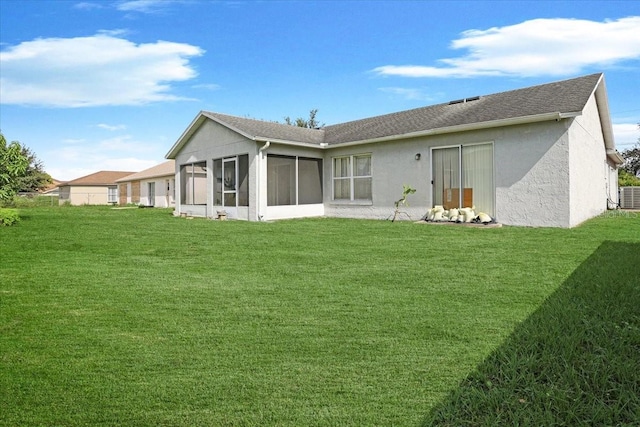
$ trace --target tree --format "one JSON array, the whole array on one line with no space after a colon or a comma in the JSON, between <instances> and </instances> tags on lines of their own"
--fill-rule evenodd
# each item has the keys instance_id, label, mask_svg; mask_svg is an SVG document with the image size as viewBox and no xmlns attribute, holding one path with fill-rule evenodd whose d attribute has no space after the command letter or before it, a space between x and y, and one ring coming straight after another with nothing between
<instances>
[{"instance_id":1,"label":"tree","mask_svg":"<svg viewBox=\"0 0 640 427\"><path fill-rule=\"evenodd\" d=\"M34 152L22 144L21 152L28 160L28 165L23 175L16 178L19 192L38 192L46 188L50 184L52 183L52 179L50 175L45 172L43 164L36 156Z\"/></svg>"},{"instance_id":2,"label":"tree","mask_svg":"<svg viewBox=\"0 0 640 427\"><path fill-rule=\"evenodd\" d=\"M640 178L631 174L625 169L620 169L618 172L618 187L640 186Z\"/></svg>"},{"instance_id":3,"label":"tree","mask_svg":"<svg viewBox=\"0 0 640 427\"><path fill-rule=\"evenodd\" d=\"M636 177L640 174L640 137L633 147L623 151L621 154L625 161L622 167L633 176ZM638 126L640 129L640 124Z\"/></svg>"},{"instance_id":4,"label":"tree","mask_svg":"<svg viewBox=\"0 0 640 427\"><path fill-rule=\"evenodd\" d=\"M15 141L8 144L3 134L0 133L0 201L9 199L14 196L19 189L17 178L24 175L29 165L29 161L22 151L22 147L19 142Z\"/></svg>"},{"instance_id":5,"label":"tree","mask_svg":"<svg viewBox=\"0 0 640 427\"><path fill-rule=\"evenodd\" d=\"M292 121L289 116L284 117L285 124L300 127L314 129L318 129L325 126L324 124L320 125L316 118L318 109L312 109L309 114L309 118L305 119L300 117Z\"/></svg>"}]
</instances>

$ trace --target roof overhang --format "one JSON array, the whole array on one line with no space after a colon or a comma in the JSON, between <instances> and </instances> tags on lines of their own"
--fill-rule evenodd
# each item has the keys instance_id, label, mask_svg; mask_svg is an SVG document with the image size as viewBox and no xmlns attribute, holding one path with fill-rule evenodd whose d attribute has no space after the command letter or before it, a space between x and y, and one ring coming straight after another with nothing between
<instances>
[{"instance_id":1,"label":"roof overhang","mask_svg":"<svg viewBox=\"0 0 640 427\"><path fill-rule=\"evenodd\" d=\"M445 134L471 131L485 129L531 123L550 121L558 121L563 119L575 117L581 114L580 112L568 113L553 112L548 113L482 122L437 128L415 132L357 141L353 141L342 143L330 144L327 148L340 147L390 141Z\"/></svg>"},{"instance_id":2,"label":"roof overhang","mask_svg":"<svg viewBox=\"0 0 640 427\"><path fill-rule=\"evenodd\" d=\"M604 75L602 75L596 87L594 92L604 140L606 154L608 158L618 166L624 163L624 160L620 154L616 151L615 141L611 119L605 82Z\"/></svg>"},{"instance_id":3,"label":"roof overhang","mask_svg":"<svg viewBox=\"0 0 640 427\"><path fill-rule=\"evenodd\" d=\"M251 135L226 122L222 121L216 117L211 115L204 111L200 111L200 112L187 128L165 156L168 159L175 159L178 153L187 142L206 120L211 120L228 129L250 140L257 142L267 142L293 146L312 148L324 148L327 144L317 144L273 138Z\"/></svg>"},{"instance_id":4,"label":"roof overhang","mask_svg":"<svg viewBox=\"0 0 640 427\"><path fill-rule=\"evenodd\" d=\"M199 113L174 144L169 151L165 156L165 158L170 159L175 159L178 153L195 132L206 120L208 118L204 114L202 110Z\"/></svg>"}]
</instances>

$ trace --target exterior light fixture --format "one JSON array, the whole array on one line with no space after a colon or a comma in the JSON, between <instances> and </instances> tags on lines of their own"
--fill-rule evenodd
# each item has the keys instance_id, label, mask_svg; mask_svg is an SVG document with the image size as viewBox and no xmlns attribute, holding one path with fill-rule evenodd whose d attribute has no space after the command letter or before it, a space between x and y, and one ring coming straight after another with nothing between
<instances>
[{"instance_id":1,"label":"exterior light fixture","mask_svg":"<svg viewBox=\"0 0 640 427\"><path fill-rule=\"evenodd\" d=\"M415 160L418 161L421 159L421 153L417 153L416 155L415 153Z\"/></svg>"}]
</instances>

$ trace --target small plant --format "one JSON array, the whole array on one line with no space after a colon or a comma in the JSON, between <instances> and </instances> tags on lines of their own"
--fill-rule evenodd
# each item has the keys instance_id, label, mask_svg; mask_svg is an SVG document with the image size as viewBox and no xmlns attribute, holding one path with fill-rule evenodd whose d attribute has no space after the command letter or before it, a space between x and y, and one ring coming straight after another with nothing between
<instances>
[{"instance_id":1,"label":"small plant","mask_svg":"<svg viewBox=\"0 0 640 427\"><path fill-rule=\"evenodd\" d=\"M0 226L10 226L15 224L19 222L20 218L17 211L14 209L0 208Z\"/></svg>"},{"instance_id":2,"label":"small plant","mask_svg":"<svg viewBox=\"0 0 640 427\"><path fill-rule=\"evenodd\" d=\"M401 206L408 206L407 196L416 192L416 190L409 185L403 185L403 189L402 198L394 202L395 210L393 215L392 222L394 222L397 218L400 213L403 213L408 216L405 212L400 211Z\"/></svg>"}]
</instances>

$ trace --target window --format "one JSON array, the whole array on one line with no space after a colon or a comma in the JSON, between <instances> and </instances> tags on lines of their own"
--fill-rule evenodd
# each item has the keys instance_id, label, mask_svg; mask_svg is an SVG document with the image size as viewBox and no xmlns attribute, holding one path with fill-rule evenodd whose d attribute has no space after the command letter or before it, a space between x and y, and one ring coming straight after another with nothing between
<instances>
[{"instance_id":1,"label":"window","mask_svg":"<svg viewBox=\"0 0 640 427\"><path fill-rule=\"evenodd\" d=\"M181 190L181 203L188 205L206 205L207 201L207 179L206 162L200 162L181 166L180 172Z\"/></svg>"},{"instance_id":2,"label":"window","mask_svg":"<svg viewBox=\"0 0 640 427\"><path fill-rule=\"evenodd\" d=\"M371 160L371 155L356 155L344 157L338 157L333 159L333 200L372 200L372 183Z\"/></svg>"},{"instance_id":3,"label":"window","mask_svg":"<svg viewBox=\"0 0 640 427\"><path fill-rule=\"evenodd\" d=\"M116 186L111 186L109 187L108 188L108 198L107 202L110 203L117 203L118 199L118 195L117 191L118 187Z\"/></svg>"},{"instance_id":4,"label":"window","mask_svg":"<svg viewBox=\"0 0 640 427\"><path fill-rule=\"evenodd\" d=\"M239 155L239 156L217 159L213 160L214 182L214 205L219 206L233 207L240 206L248 206L248 155Z\"/></svg>"},{"instance_id":5,"label":"window","mask_svg":"<svg viewBox=\"0 0 640 427\"><path fill-rule=\"evenodd\" d=\"M479 144L433 149L432 154L433 205L441 205L446 209L476 206L476 210L493 215L494 197L493 170L493 143Z\"/></svg>"},{"instance_id":6,"label":"window","mask_svg":"<svg viewBox=\"0 0 640 427\"><path fill-rule=\"evenodd\" d=\"M292 156L268 155L267 160L267 206L315 204L322 203L322 160Z\"/></svg>"}]
</instances>

